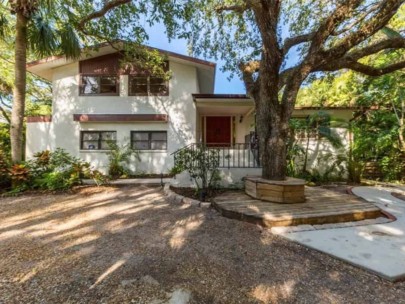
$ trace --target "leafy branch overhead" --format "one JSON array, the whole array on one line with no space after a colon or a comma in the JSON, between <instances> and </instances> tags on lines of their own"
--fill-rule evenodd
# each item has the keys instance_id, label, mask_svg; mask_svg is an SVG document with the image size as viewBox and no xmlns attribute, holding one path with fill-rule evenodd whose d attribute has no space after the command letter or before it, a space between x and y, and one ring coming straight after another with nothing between
<instances>
[{"instance_id":1,"label":"leafy branch overhead","mask_svg":"<svg viewBox=\"0 0 405 304\"><path fill-rule=\"evenodd\" d=\"M212 43L215 52L222 49L224 53L229 51L232 43L234 51L229 53L235 57L227 60L240 59L245 60L239 66L248 89L253 90L251 75L259 71L260 48L273 57L271 61L279 67L281 72L279 79L280 89L284 87L288 79L313 72L328 71L336 71L342 69L351 69L372 76L378 76L405 67L405 60L383 67L375 67L360 62L362 58L377 54L382 51L405 48L405 39L394 30L387 27L387 23L392 19L404 1L400 0L366 1L361 0L329 1L327 6L320 1L257 1L225 1L230 4L223 4L224 1L203 1L202 6L211 7L217 19L211 23L212 28L199 24L200 28L206 30L200 32L200 36L208 34L208 38L199 40L205 43ZM252 43L241 42L235 39L250 34L257 35L257 31L265 31L263 21L269 21L267 26L277 28L278 35L271 35L269 30L267 38L249 39ZM291 68L283 70L283 64L288 58L288 53L295 48L302 50L299 63ZM215 27L223 28L228 27L232 32L226 36L224 41L215 41L216 36L208 33ZM196 52L208 52L200 45L194 48ZM289 26L290 37L283 37L286 26ZM246 61L247 58L255 58L255 62ZM297 23L297 18L292 18L295 13L299 14ZM295 3L298 8L294 9L290 7ZM380 35L389 31L392 35ZM255 70L251 68L252 64L256 66ZM243 25L242 20L247 21Z\"/></svg>"}]
</instances>

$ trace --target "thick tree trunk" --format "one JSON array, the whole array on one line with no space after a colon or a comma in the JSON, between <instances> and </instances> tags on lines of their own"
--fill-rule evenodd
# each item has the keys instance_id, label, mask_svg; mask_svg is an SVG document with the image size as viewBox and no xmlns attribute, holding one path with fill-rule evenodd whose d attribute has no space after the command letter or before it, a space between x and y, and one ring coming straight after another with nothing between
<instances>
[{"instance_id":1,"label":"thick tree trunk","mask_svg":"<svg viewBox=\"0 0 405 304\"><path fill-rule=\"evenodd\" d=\"M260 90L256 102L256 108L257 118L256 125L258 133L260 150L262 161L262 177L266 179L275 180L285 180L287 172L287 146L289 131L289 121L291 117L300 85L302 81L306 76L303 74L292 80L288 87L290 90L287 94L287 98L283 104L279 102L277 81L270 81L274 78L267 71L262 71L261 76L261 83Z\"/></svg>"},{"instance_id":2,"label":"thick tree trunk","mask_svg":"<svg viewBox=\"0 0 405 304\"><path fill-rule=\"evenodd\" d=\"M287 147L286 136L281 134L285 133L284 132L282 126L276 124L271 126L271 130L269 138L262 144L261 154L262 156L262 167L263 165L262 177L266 179L273 180L285 180L287 171Z\"/></svg>"},{"instance_id":3,"label":"thick tree trunk","mask_svg":"<svg viewBox=\"0 0 405 304\"><path fill-rule=\"evenodd\" d=\"M11 149L12 162L17 163L22 161L23 153L23 128L25 105L26 83L26 72L27 50L27 18L20 12L16 12L16 28L15 51L15 78L13 92L13 102L10 127Z\"/></svg>"},{"instance_id":4,"label":"thick tree trunk","mask_svg":"<svg viewBox=\"0 0 405 304\"><path fill-rule=\"evenodd\" d=\"M288 125L288 119L283 115L281 106L279 105L276 85L267 86L268 81L264 81L261 88L258 100L256 102L257 107L256 111L257 119L256 124L258 135L260 152L262 164L262 177L266 179L275 180L285 180L287 168L287 147Z\"/></svg>"}]
</instances>

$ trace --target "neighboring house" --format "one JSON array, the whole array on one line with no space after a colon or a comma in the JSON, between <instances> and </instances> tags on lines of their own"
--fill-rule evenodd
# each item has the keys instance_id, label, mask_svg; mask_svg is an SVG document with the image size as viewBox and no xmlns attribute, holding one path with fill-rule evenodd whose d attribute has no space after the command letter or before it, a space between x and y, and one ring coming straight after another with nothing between
<instances>
[{"instance_id":1,"label":"neighboring house","mask_svg":"<svg viewBox=\"0 0 405 304\"><path fill-rule=\"evenodd\" d=\"M121 70L119 62L120 55L112 46L105 45L79 60L68 60L63 57L53 57L29 63L28 70L52 82L53 90L52 116L28 117L26 154L29 159L35 153L45 149L53 150L59 147L78 157L90 162L94 167L105 171L108 164L105 152L109 140L117 141L118 144L131 144L133 148L140 151L141 161L133 161L129 169L134 173L166 173L174 166L173 153L186 146L195 143L206 143L211 146L223 147L223 167L257 167L255 151L251 151L252 133L254 129L254 102L244 95L232 95L214 94L215 63L209 62L170 52L161 51L168 59L168 67L173 75L168 82L136 70ZM348 121L352 116L353 109L348 108L331 108L326 110L333 116ZM317 108L299 108L294 111L294 117L305 117L317 111ZM248 174L247 169L241 169L238 176Z\"/></svg>"}]
</instances>

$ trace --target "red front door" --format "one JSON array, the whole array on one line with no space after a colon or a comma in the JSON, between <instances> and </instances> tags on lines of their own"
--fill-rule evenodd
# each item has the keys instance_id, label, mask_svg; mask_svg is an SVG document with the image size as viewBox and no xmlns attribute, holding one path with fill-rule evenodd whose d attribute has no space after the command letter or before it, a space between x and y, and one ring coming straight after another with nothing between
<instances>
[{"instance_id":1,"label":"red front door","mask_svg":"<svg viewBox=\"0 0 405 304\"><path fill-rule=\"evenodd\" d=\"M231 117L227 116L206 116L206 144L209 146L229 146L231 142Z\"/></svg>"}]
</instances>

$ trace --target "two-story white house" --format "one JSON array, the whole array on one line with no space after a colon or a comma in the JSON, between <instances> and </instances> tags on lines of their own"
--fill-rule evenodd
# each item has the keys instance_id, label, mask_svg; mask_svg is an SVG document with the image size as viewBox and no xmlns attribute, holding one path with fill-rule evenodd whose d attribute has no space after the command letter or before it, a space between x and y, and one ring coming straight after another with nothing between
<instances>
[{"instance_id":1,"label":"two-story white house","mask_svg":"<svg viewBox=\"0 0 405 304\"><path fill-rule=\"evenodd\" d=\"M223 148L221 167L252 168L258 167L257 156L250 143L251 134L254 130L254 101L244 95L232 95L214 94L215 63L160 50L167 58L172 77L169 81L132 69L120 69L120 55L117 50L106 44L94 51L82 56L80 60L69 60L62 56L43 59L28 64L29 71L52 82L53 93L52 116L27 117L27 132L26 155L30 159L34 153L44 150L53 150L59 147L76 156L91 163L96 168L106 171L108 164L105 152L108 147L108 141L112 140L120 144L129 144L140 152L141 161L132 161L129 169L134 173L167 173L174 165L172 153L195 142ZM328 109L333 116L347 120L351 118L353 110L349 108ZM300 108L293 113L298 117L304 117L317 110L312 108Z\"/></svg>"}]
</instances>

